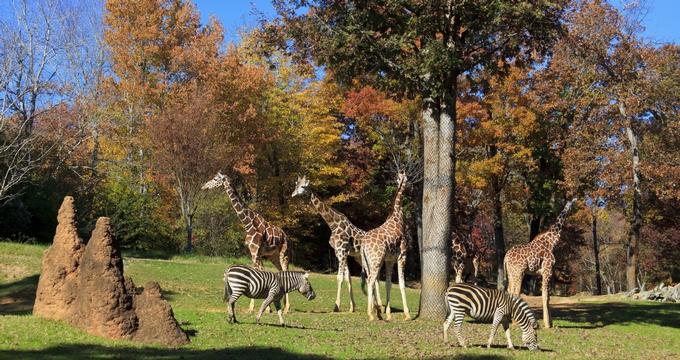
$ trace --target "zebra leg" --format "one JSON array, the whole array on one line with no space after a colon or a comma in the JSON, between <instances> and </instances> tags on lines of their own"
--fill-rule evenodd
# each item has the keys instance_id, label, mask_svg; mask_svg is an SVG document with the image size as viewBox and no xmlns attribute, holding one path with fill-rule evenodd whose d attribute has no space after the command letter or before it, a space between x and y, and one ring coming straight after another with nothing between
<instances>
[{"instance_id":1,"label":"zebra leg","mask_svg":"<svg viewBox=\"0 0 680 360\"><path fill-rule=\"evenodd\" d=\"M228 304L227 308L228 312L228 321L231 323L237 323L237 321L235 315L235 304L236 300L240 297L240 294L232 294L228 300Z\"/></svg>"},{"instance_id":2,"label":"zebra leg","mask_svg":"<svg viewBox=\"0 0 680 360\"><path fill-rule=\"evenodd\" d=\"M491 330L488 341L487 346L487 348L491 348L492 343L497 331L498 326L503 319L504 315L504 314L499 308L494 314Z\"/></svg>"},{"instance_id":3,"label":"zebra leg","mask_svg":"<svg viewBox=\"0 0 680 360\"><path fill-rule=\"evenodd\" d=\"M391 320L391 294L392 278L392 274L394 263L392 262L385 262L385 279L386 299L385 308L386 320Z\"/></svg>"},{"instance_id":4,"label":"zebra leg","mask_svg":"<svg viewBox=\"0 0 680 360\"><path fill-rule=\"evenodd\" d=\"M455 313L454 318L454 333L459 343L463 348L467 348L467 345L461 331L463 321L464 317L464 313L460 312L459 313Z\"/></svg>"},{"instance_id":5,"label":"zebra leg","mask_svg":"<svg viewBox=\"0 0 680 360\"><path fill-rule=\"evenodd\" d=\"M279 319L280 325L283 327L285 327L285 323L282 315L281 304L281 300L279 299L274 301L274 305L276 309Z\"/></svg>"},{"instance_id":6,"label":"zebra leg","mask_svg":"<svg viewBox=\"0 0 680 360\"><path fill-rule=\"evenodd\" d=\"M445 321L443 325L443 334L444 342L448 344L448 330L450 326L452 321L454 320L455 314L452 308L449 305L449 314Z\"/></svg>"},{"instance_id":7,"label":"zebra leg","mask_svg":"<svg viewBox=\"0 0 680 360\"><path fill-rule=\"evenodd\" d=\"M509 321L506 316L501 323L505 332L506 337L508 346L507 344L508 349L514 349L511 338L510 325L510 321Z\"/></svg>"},{"instance_id":8,"label":"zebra leg","mask_svg":"<svg viewBox=\"0 0 680 360\"><path fill-rule=\"evenodd\" d=\"M410 320L411 318L406 297L405 289L405 285L404 270L406 264L406 260L405 256L400 256L397 262L397 266L399 286L400 291L402 299L404 320Z\"/></svg>"},{"instance_id":9,"label":"zebra leg","mask_svg":"<svg viewBox=\"0 0 680 360\"><path fill-rule=\"evenodd\" d=\"M346 265L344 272L345 281L347 282L348 291L350 300L349 312L351 313L354 312L355 308L355 299L354 301L352 286L351 277L348 266Z\"/></svg>"},{"instance_id":10,"label":"zebra leg","mask_svg":"<svg viewBox=\"0 0 680 360\"><path fill-rule=\"evenodd\" d=\"M268 297L264 300L261 306L258 314L256 318L256 323L258 324L260 323L260 319L262 315L266 308L268 308L270 306L274 299L274 297L271 292Z\"/></svg>"}]
</instances>

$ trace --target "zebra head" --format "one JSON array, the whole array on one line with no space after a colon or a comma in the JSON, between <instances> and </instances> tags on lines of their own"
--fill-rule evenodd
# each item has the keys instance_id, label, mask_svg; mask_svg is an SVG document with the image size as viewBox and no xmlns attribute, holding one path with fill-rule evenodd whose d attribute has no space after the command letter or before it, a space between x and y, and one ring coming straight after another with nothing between
<instances>
[{"instance_id":1,"label":"zebra head","mask_svg":"<svg viewBox=\"0 0 680 360\"><path fill-rule=\"evenodd\" d=\"M532 311L527 306L525 310L526 312L526 317L528 321L528 326L522 329L522 337L523 343L527 346L529 350L533 351L538 350L538 335L536 330L538 329L538 324L534 316Z\"/></svg>"},{"instance_id":2,"label":"zebra head","mask_svg":"<svg viewBox=\"0 0 680 360\"><path fill-rule=\"evenodd\" d=\"M298 176L295 189L293 193L292 192L292 197L305 194L308 190L309 184L310 183L308 179L304 176L301 178Z\"/></svg>"},{"instance_id":3,"label":"zebra head","mask_svg":"<svg viewBox=\"0 0 680 360\"><path fill-rule=\"evenodd\" d=\"M308 272L304 272L301 277L301 281L298 290L300 293L307 297L308 300L313 300L316 296L311 284L309 281L309 274Z\"/></svg>"}]
</instances>

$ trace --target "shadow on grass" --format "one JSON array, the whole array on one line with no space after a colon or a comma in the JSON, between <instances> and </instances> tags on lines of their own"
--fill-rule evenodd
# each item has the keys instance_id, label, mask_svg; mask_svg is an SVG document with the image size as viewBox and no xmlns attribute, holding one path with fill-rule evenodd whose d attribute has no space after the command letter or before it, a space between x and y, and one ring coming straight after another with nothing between
<instances>
[{"instance_id":1,"label":"shadow on grass","mask_svg":"<svg viewBox=\"0 0 680 360\"><path fill-rule=\"evenodd\" d=\"M554 319L565 320L575 323L581 323L574 325L564 325L558 327L565 328L578 328L587 329L598 328L614 324L619 324L623 325L632 324L649 324L667 327L676 328L680 327L680 304L656 303L640 302L642 303L621 303L587 304L556 305L551 307L551 312Z\"/></svg>"},{"instance_id":2,"label":"shadow on grass","mask_svg":"<svg viewBox=\"0 0 680 360\"><path fill-rule=\"evenodd\" d=\"M30 314L33 308L39 275L36 274L13 282L0 285L0 315L23 315Z\"/></svg>"},{"instance_id":3,"label":"shadow on grass","mask_svg":"<svg viewBox=\"0 0 680 360\"><path fill-rule=\"evenodd\" d=\"M177 359L222 359L235 357L239 359L303 359L307 360L318 359L331 359L324 356L294 353L278 348L256 347L243 347L224 349L196 350L192 349L170 349L148 348L118 347L108 347L99 345L81 344L74 344L51 347L43 350L8 350L0 351L0 358L17 359L61 359L84 358L114 358L129 359L145 358L166 360ZM427 359L461 359L484 360L495 360L510 359L506 356L494 355L484 355L460 354L455 356L439 357L427 357Z\"/></svg>"},{"instance_id":4,"label":"shadow on grass","mask_svg":"<svg viewBox=\"0 0 680 360\"><path fill-rule=\"evenodd\" d=\"M279 348L253 347L243 347L224 349L196 350L190 349L169 349L122 347L110 347L86 344L74 344L51 347L43 350L8 350L0 351L0 358L15 359L62 359L85 358L111 358L130 359L142 358L157 359L223 359L235 357L241 359L329 359L326 357L293 353Z\"/></svg>"}]
</instances>

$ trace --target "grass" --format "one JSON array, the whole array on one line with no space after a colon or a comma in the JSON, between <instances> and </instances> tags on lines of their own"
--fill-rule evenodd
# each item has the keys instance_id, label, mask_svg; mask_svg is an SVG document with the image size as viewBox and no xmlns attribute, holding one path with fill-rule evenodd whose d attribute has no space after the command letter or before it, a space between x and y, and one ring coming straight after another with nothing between
<instances>
[{"instance_id":1,"label":"grass","mask_svg":"<svg viewBox=\"0 0 680 360\"><path fill-rule=\"evenodd\" d=\"M396 284L392 287L393 320L368 323L365 315L366 297L360 292L356 277L354 282L358 313L331 313L335 298L335 275L311 274L311 280L318 297L310 303L300 295L291 294L293 311L285 317L289 328L278 327L276 314L264 314L262 326L254 325L254 314L245 314L249 300L243 299L237 303L238 318L241 324L231 325L226 322L225 307L222 301L222 273L227 264L248 262L244 259L232 259L186 256L160 259L125 258L125 272L140 287L150 280L156 280L160 283L182 326L190 334L191 344L177 350L122 341L112 341L92 336L61 322L32 317L31 312L44 246L0 243L0 357L9 359L134 358L176 359L185 358L222 358L233 356L244 358L452 358L489 359L522 358L678 358L680 354L680 304L664 304L649 302L627 302L617 298L559 299L572 304L555 305L553 314L556 328L539 330L540 353L535 354L523 349L511 351L505 349L504 336L499 331L492 349L473 347L467 350L444 344L441 338L441 323L421 320L405 321L401 318L401 298ZM476 345L485 344L490 325L465 322L463 329L470 343ZM418 290L408 289L408 301L413 313L418 309ZM513 342L521 345L521 333L513 326ZM343 290L343 311L347 305L347 291Z\"/></svg>"}]
</instances>

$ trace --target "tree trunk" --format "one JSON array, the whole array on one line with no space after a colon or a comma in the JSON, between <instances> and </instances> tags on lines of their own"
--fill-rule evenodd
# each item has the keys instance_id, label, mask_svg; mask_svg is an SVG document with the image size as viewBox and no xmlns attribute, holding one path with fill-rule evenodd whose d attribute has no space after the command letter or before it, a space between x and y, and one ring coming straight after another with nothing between
<instances>
[{"instance_id":1,"label":"tree trunk","mask_svg":"<svg viewBox=\"0 0 680 360\"><path fill-rule=\"evenodd\" d=\"M449 281L449 240L454 206L455 180L455 82L449 88L453 91L438 101L431 98L425 98L423 106L424 170L423 195L422 201L423 207L423 236L421 252L422 265L421 282L421 296L419 316L425 319L440 320L446 316L447 308L443 300Z\"/></svg>"},{"instance_id":2,"label":"tree trunk","mask_svg":"<svg viewBox=\"0 0 680 360\"><path fill-rule=\"evenodd\" d=\"M618 105L619 111L627 124L625 131L629 142L631 154L631 162L633 177L633 199L631 219L631 226L629 232L629 238L627 252L626 277L627 289L631 290L637 287L638 259L640 231L642 226L640 202L641 202L641 195L639 157L639 150L638 137L632 127L631 121L628 117L623 102L619 101Z\"/></svg>"},{"instance_id":3,"label":"tree trunk","mask_svg":"<svg viewBox=\"0 0 680 360\"><path fill-rule=\"evenodd\" d=\"M595 268L595 282L596 288L595 295L602 295L602 282L600 270L599 251L599 243L597 235L597 217L595 205L594 203L591 210L592 218L592 229L593 245Z\"/></svg>"},{"instance_id":4,"label":"tree trunk","mask_svg":"<svg viewBox=\"0 0 680 360\"><path fill-rule=\"evenodd\" d=\"M502 206L500 190L493 189L495 192L493 202L493 217L494 239L496 254L497 278L497 289L505 289L505 278L504 259L506 250L505 247Z\"/></svg>"},{"instance_id":5,"label":"tree trunk","mask_svg":"<svg viewBox=\"0 0 680 360\"><path fill-rule=\"evenodd\" d=\"M537 215L532 215L532 218L529 225L529 241L533 240L533 238L539 234L540 230L541 221L541 217Z\"/></svg>"},{"instance_id":6,"label":"tree trunk","mask_svg":"<svg viewBox=\"0 0 680 360\"><path fill-rule=\"evenodd\" d=\"M193 242L192 244L193 236L193 214L186 217L187 221L186 227L187 235L187 239L186 252L192 252L193 248Z\"/></svg>"}]
</instances>

